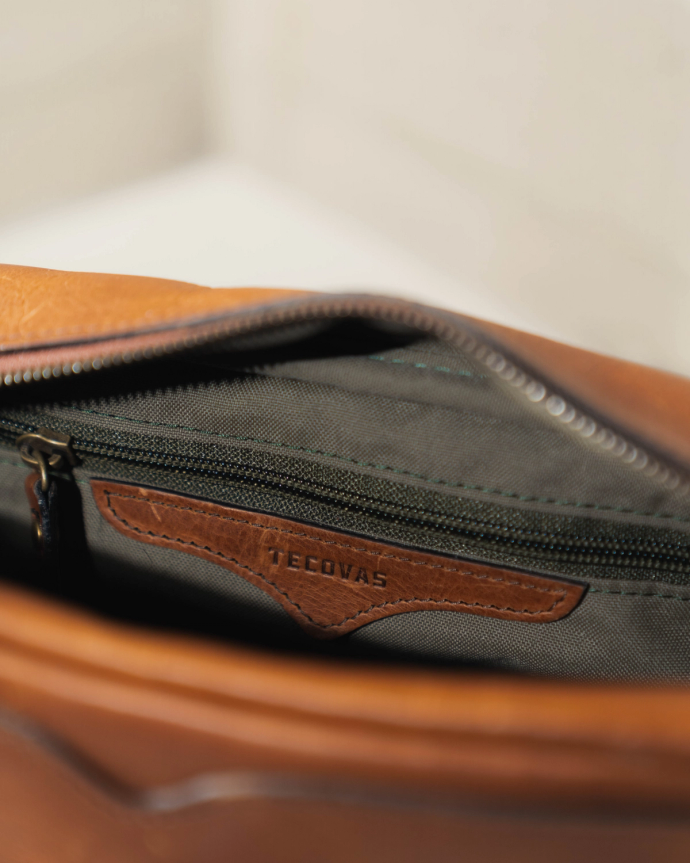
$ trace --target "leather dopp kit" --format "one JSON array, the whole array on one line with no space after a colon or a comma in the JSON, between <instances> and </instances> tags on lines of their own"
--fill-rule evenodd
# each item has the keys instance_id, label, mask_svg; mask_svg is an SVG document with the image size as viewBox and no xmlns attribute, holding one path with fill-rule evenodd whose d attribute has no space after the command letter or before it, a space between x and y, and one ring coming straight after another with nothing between
<instances>
[{"instance_id":1,"label":"leather dopp kit","mask_svg":"<svg viewBox=\"0 0 690 863\"><path fill-rule=\"evenodd\" d=\"M445 311L387 297L256 288L214 289L165 280L6 266L0 268L0 823L7 861L179 861L454 861L573 860L686 860L690 842L690 380Z\"/></svg>"}]
</instances>

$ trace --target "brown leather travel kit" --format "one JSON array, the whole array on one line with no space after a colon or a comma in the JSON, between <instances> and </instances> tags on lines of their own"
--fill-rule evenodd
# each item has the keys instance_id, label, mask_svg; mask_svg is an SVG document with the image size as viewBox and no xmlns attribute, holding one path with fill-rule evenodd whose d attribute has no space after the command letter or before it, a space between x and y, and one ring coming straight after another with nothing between
<instances>
[{"instance_id":1,"label":"brown leather travel kit","mask_svg":"<svg viewBox=\"0 0 690 863\"><path fill-rule=\"evenodd\" d=\"M337 863L348 861L686 861L690 849L690 381L463 316L386 297L263 289L210 289L163 280L3 266L0 280L0 861L115 861Z\"/></svg>"}]
</instances>

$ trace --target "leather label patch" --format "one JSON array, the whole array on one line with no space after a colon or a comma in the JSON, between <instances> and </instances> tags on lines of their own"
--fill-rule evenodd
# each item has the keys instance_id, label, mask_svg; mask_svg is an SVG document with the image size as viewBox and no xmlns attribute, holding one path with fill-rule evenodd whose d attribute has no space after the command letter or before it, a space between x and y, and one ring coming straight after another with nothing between
<instances>
[{"instance_id":1,"label":"leather label patch","mask_svg":"<svg viewBox=\"0 0 690 863\"><path fill-rule=\"evenodd\" d=\"M587 587L581 583L480 564L438 554L409 549L324 528L162 491L95 479L90 483L101 514L121 533L136 540L189 553L221 565L265 591L282 605L304 630L317 638L333 638L388 615L423 610L445 610L533 623L544 623L562 619L575 608Z\"/></svg>"}]
</instances>

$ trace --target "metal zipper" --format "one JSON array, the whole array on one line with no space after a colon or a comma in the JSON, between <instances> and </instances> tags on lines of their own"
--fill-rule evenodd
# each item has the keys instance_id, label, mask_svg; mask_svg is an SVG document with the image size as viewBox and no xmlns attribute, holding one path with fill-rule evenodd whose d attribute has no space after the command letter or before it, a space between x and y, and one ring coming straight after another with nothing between
<instances>
[{"instance_id":1,"label":"metal zipper","mask_svg":"<svg viewBox=\"0 0 690 863\"><path fill-rule=\"evenodd\" d=\"M235 319L200 326L201 331L197 334L142 349L94 355L87 359L60 365L24 369L0 378L0 385L9 386L73 375L139 362L177 353L229 337L261 329L332 318L367 317L408 326L453 344L480 361L493 373L515 389L531 403L539 406L571 432L668 489L684 496L690 492L690 478L626 437L578 409L564 397L521 369L492 346L450 322L445 322L417 307L411 307L396 300L384 301L365 298L337 299L329 303L326 297L318 304L307 304L296 307L267 309L251 314L239 321Z\"/></svg>"},{"instance_id":2,"label":"metal zipper","mask_svg":"<svg viewBox=\"0 0 690 863\"><path fill-rule=\"evenodd\" d=\"M24 463L38 472L41 482L41 490L47 494L50 481L50 473L62 470L68 466L76 466L76 459L72 449L70 436L66 434L42 427L34 432L26 432L17 437L15 444Z\"/></svg>"},{"instance_id":3,"label":"metal zipper","mask_svg":"<svg viewBox=\"0 0 690 863\"><path fill-rule=\"evenodd\" d=\"M62 470L76 465L76 458L72 449L70 436L61 432L42 427L35 431L26 431L17 437L15 444L24 463L33 469L25 485L31 516L31 532L35 546L45 562L56 563L58 558L59 538L58 489L54 474Z\"/></svg>"},{"instance_id":4,"label":"metal zipper","mask_svg":"<svg viewBox=\"0 0 690 863\"><path fill-rule=\"evenodd\" d=\"M15 441L26 463L34 466L42 457L55 472L68 469L76 463L75 452L81 457L95 456L114 461L136 463L177 473L225 479L245 484L290 492L392 521L459 536L485 549L498 546L507 547L516 555L553 563L567 563L646 568L674 572L690 570L690 548L659 542L636 542L611 540L603 537L582 539L567 535L559 536L460 516L450 516L384 501L352 492L348 492L266 469L235 465L220 461L171 454L164 451L141 450L123 445L110 445L78 438L43 428L34 433L14 424L14 432L21 432ZM10 439L12 435L8 428L1 436ZM10 426L9 422L2 420L3 425Z\"/></svg>"}]
</instances>

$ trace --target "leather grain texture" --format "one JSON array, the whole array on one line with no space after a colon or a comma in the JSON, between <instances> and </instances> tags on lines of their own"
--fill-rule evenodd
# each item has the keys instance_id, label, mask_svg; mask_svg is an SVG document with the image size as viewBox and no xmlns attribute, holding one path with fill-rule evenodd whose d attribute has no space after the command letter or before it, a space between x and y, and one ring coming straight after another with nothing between
<instances>
[{"instance_id":1,"label":"leather grain texture","mask_svg":"<svg viewBox=\"0 0 690 863\"><path fill-rule=\"evenodd\" d=\"M191 284L164 279L106 274L74 273L27 267L0 265L0 351L24 350L41 346L66 344L151 331L210 318L238 307L250 307L308 293L303 291L265 288L238 288L214 290Z\"/></svg>"},{"instance_id":2,"label":"leather grain texture","mask_svg":"<svg viewBox=\"0 0 690 863\"><path fill-rule=\"evenodd\" d=\"M242 510L169 492L93 479L90 485L100 512L114 528L130 538L162 547L175 549L212 561L242 576L277 600L306 632L318 638L334 638L375 620L395 614L425 610L444 610L533 623L546 623L562 619L579 603L586 588L580 583L524 573L395 546L265 514Z\"/></svg>"}]
</instances>

